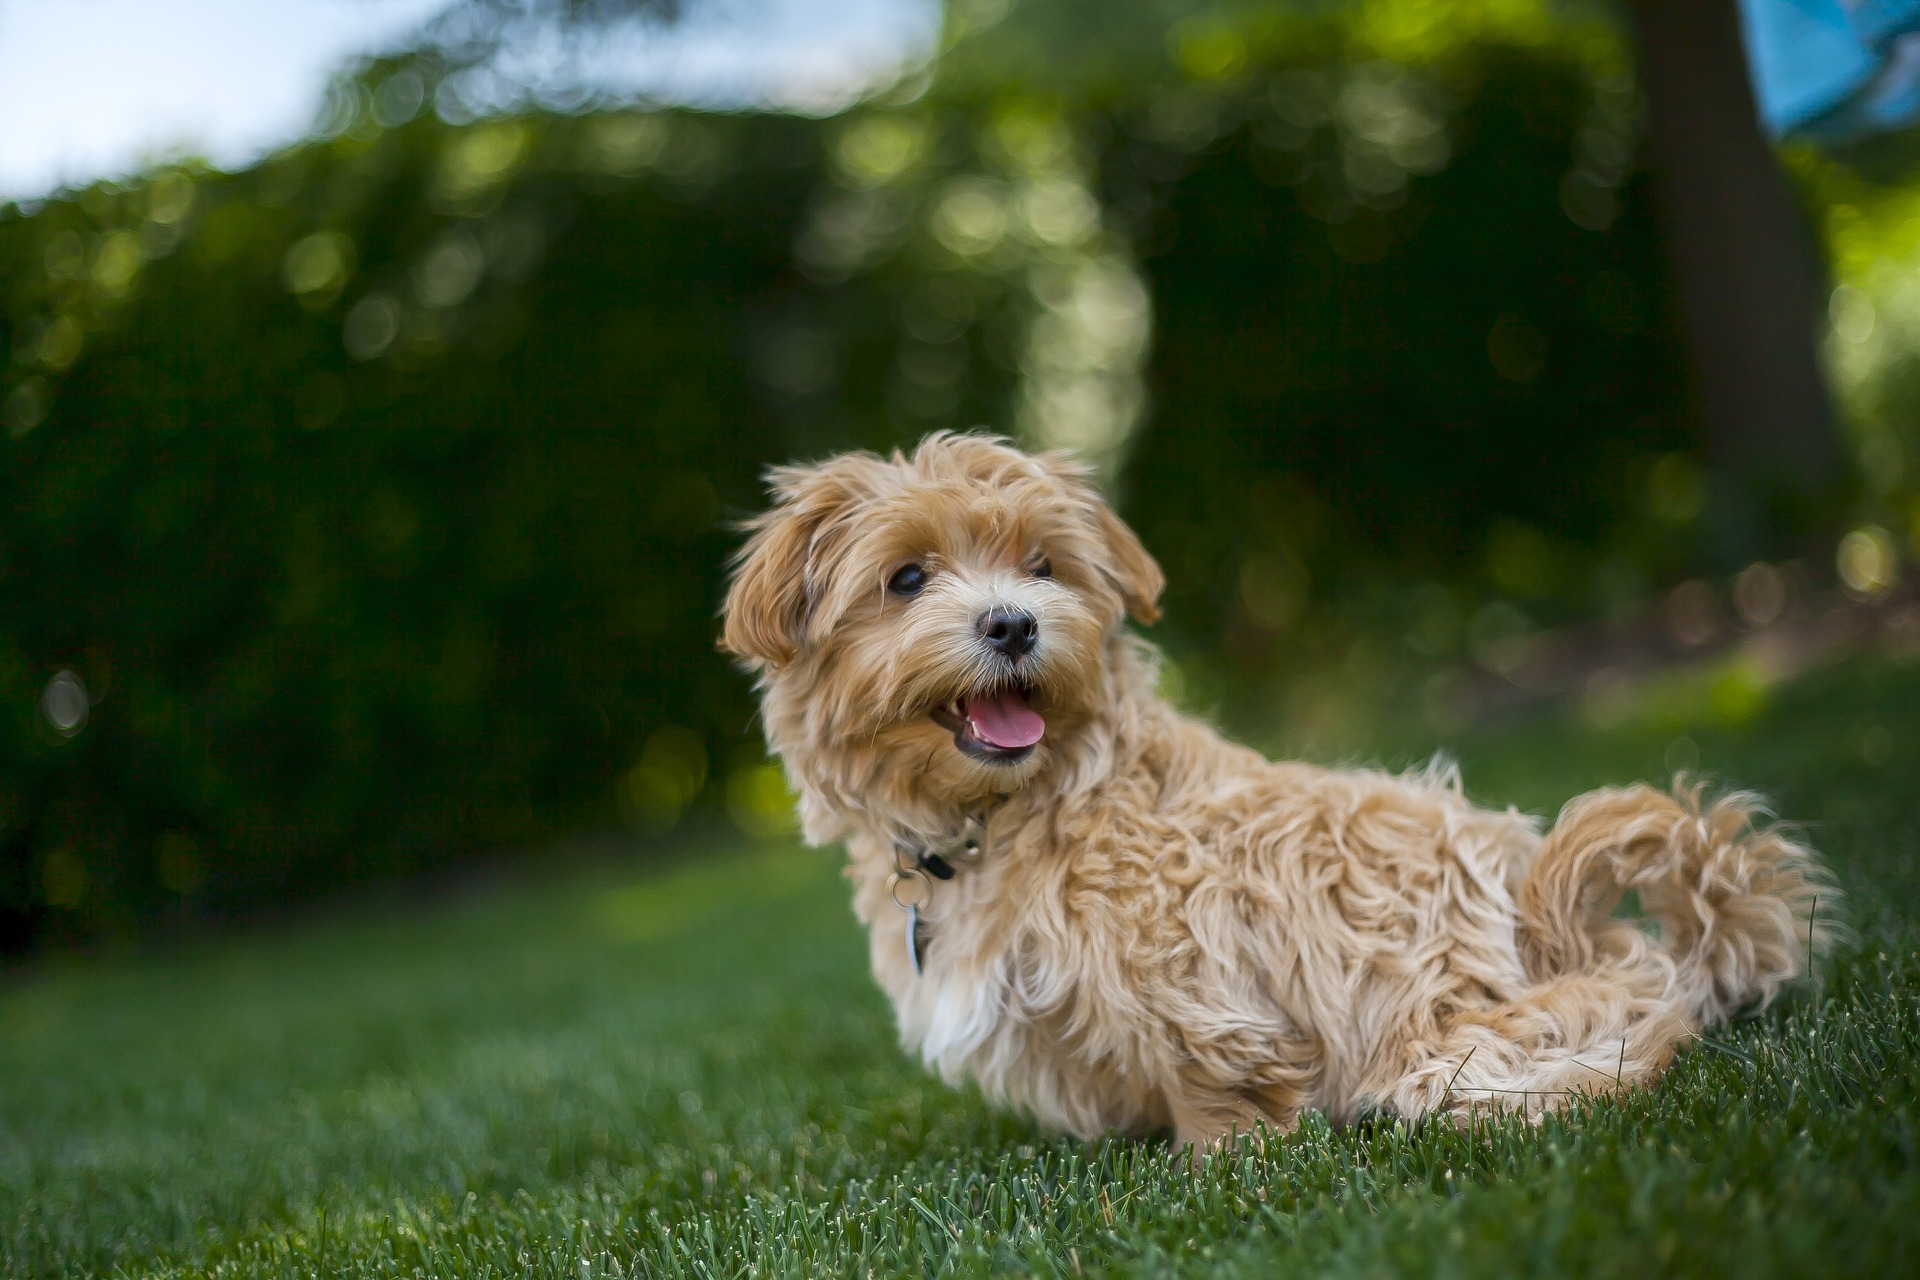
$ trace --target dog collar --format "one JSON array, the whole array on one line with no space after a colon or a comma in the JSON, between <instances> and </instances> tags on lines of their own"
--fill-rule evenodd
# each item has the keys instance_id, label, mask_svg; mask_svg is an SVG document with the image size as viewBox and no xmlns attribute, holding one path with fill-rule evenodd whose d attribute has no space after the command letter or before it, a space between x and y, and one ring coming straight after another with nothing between
<instances>
[{"instance_id":1,"label":"dog collar","mask_svg":"<svg viewBox=\"0 0 1920 1280\"><path fill-rule=\"evenodd\" d=\"M957 873L956 867L945 856L931 851L915 854L917 868L942 882L952 880ZM962 847L962 856L968 859L978 856L979 848L977 842L969 839Z\"/></svg>"},{"instance_id":2,"label":"dog collar","mask_svg":"<svg viewBox=\"0 0 1920 1280\"><path fill-rule=\"evenodd\" d=\"M976 816L968 816L958 843L945 849L911 848L902 843L894 843L895 869L889 880L889 893L894 905L905 914L905 944L916 977L921 974L930 931L921 909L931 897L932 881L946 882L954 879L961 867L972 864L980 857L984 838L984 821ZM902 901L902 888L910 883L918 886L909 893L909 900Z\"/></svg>"}]
</instances>

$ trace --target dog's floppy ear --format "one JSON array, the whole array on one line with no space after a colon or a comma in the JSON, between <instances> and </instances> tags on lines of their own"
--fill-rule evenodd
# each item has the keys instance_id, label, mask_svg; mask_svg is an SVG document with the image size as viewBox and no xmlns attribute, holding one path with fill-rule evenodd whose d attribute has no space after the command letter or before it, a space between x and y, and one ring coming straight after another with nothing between
<instances>
[{"instance_id":1,"label":"dog's floppy ear","mask_svg":"<svg viewBox=\"0 0 1920 1280\"><path fill-rule=\"evenodd\" d=\"M1130 615L1143 624L1152 624L1161 616L1157 601L1165 586L1165 574L1132 529L1117 515L1092 483L1092 469L1063 452L1038 454L1037 461L1056 478L1080 491L1091 509L1096 530L1106 554L1099 568L1119 592Z\"/></svg>"},{"instance_id":2,"label":"dog's floppy ear","mask_svg":"<svg viewBox=\"0 0 1920 1280\"><path fill-rule=\"evenodd\" d=\"M776 505L744 525L752 534L733 559L732 579L722 611L724 620L721 648L753 665L783 666L798 656L809 609L808 564L815 539L825 522L844 509L853 496L842 478L825 468L785 467L768 473Z\"/></svg>"},{"instance_id":3,"label":"dog's floppy ear","mask_svg":"<svg viewBox=\"0 0 1920 1280\"><path fill-rule=\"evenodd\" d=\"M1101 567L1120 591L1129 613L1142 624L1152 624L1161 616L1157 601L1165 585L1164 572L1129 526L1097 495L1094 499L1097 516L1108 551L1108 562Z\"/></svg>"}]
</instances>

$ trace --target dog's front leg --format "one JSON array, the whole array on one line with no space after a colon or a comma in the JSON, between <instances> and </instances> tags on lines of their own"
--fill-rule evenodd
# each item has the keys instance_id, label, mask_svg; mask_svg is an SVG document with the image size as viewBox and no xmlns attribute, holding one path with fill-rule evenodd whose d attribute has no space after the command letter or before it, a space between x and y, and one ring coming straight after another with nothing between
<instances>
[{"instance_id":1,"label":"dog's front leg","mask_svg":"<svg viewBox=\"0 0 1920 1280\"><path fill-rule=\"evenodd\" d=\"M1273 1136L1284 1136L1297 1128L1299 1109L1297 1095L1291 1088L1255 1084L1231 1086L1204 1082L1184 1078L1177 1092L1169 1091L1168 1111L1173 1123L1175 1149L1196 1162L1244 1137L1252 1137L1258 1145Z\"/></svg>"}]
</instances>

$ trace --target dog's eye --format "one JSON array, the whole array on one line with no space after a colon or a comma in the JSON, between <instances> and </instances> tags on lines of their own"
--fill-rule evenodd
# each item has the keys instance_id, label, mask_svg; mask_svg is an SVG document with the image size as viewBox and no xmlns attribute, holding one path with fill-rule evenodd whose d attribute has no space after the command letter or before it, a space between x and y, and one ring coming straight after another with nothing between
<instances>
[{"instance_id":1,"label":"dog's eye","mask_svg":"<svg viewBox=\"0 0 1920 1280\"><path fill-rule=\"evenodd\" d=\"M920 593L928 582L928 573L924 566L917 563L910 563L897 569L888 581L887 588L893 594L905 597L911 597Z\"/></svg>"},{"instance_id":2,"label":"dog's eye","mask_svg":"<svg viewBox=\"0 0 1920 1280\"><path fill-rule=\"evenodd\" d=\"M1042 558L1028 570L1034 578L1049 579L1054 575L1049 559Z\"/></svg>"}]
</instances>

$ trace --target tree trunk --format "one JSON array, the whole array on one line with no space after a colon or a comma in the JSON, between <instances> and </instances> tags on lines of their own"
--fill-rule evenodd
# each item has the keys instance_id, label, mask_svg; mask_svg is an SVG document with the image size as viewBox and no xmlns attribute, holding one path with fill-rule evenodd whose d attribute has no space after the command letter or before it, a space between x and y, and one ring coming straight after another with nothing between
<instances>
[{"instance_id":1,"label":"tree trunk","mask_svg":"<svg viewBox=\"0 0 1920 1280\"><path fill-rule=\"evenodd\" d=\"M1759 554L1794 536L1779 524L1791 511L1807 516L1839 476L1839 457L1831 408L1815 352L1816 319L1825 298L1825 278L1812 235L1758 120L1735 0L1628 0L1638 41L1659 196L1693 364L1694 389L1715 481L1716 530L1728 554Z\"/></svg>"}]
</instances>

